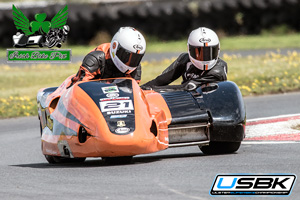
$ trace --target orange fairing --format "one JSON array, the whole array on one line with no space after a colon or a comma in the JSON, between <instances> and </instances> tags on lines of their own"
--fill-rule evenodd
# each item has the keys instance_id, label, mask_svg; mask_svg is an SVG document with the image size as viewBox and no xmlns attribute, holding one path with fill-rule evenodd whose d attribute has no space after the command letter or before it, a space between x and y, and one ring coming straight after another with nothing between
<instances>
[{"instance_id":1,"label":"orange fairing","mask_svg":"<svg viewBox=\"0 0 300 200\"><path fill-rule=\"evenodd\" d=\"M46 106L45 110L52 110L48 112L49 116L41 114L40 118L45 118L46 123L41 125L43 129L42 140L43 154L50 155L68 157L106 157L129 156L140 154L150 153L162 150L168 148L168 125L171 119L170 111L160 95L154 92L147 92L145 95L136 82L130 78L124 78L120 79L120 83L124 79L126 83L131 82L132 88L133 100L125 96L121 96L121 91L122 87L115 87L114 82L107 86L102 81L78 82L68 89L66 89L70 81L70 76L57 90L49 95L46 101ZM132 101L134 106L129 113L134 113L133 118L134 122L126 121L127 114L110 114L120 112L112 107L112 111L102 112L109 105L115 105L123 101L127 103ZM103 88L114 89L119 90L119 93L110 93L100 95L112 96L113 94L117 97L111 98L97 98L88 94L94 93L98 95L97 91L102 91L105 93ZM129 130L127 127L130 122L134 127L134 131L123 134L122 132ZM83 140L79 141L82 135L82 129L87 132ZM59 98L57 102L52 103L51 108L49 108L52 100ZM112 126L116 127L115 132L112 132ZM93 91L90 87L98 86ZM108 79L107 82L111 82L115 80ZM101 106L103 103L106 107Z\"/></svg>"},{"instance_id":2,"label":"orange fairing","mask_svg":"<svg viewBox=\"0 0 300 200\"><path fill-rule=\"evenodd\" d=\"M145 90L144 93L149 104L150 110L150 112L155 112L157 110L162 110L165 115L167 120L167 124L169 125L170 124L172 119L171 114L169 108L164 99L160 94L152 90Z\"/></svg>"}]
</instances>

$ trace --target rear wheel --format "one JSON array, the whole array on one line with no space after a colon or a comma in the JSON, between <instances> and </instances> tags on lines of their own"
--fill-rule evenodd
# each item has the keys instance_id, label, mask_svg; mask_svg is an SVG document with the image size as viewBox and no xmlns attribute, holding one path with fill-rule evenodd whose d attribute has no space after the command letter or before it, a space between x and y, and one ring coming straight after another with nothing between
<instances>
[{"instance_id":1,"label":"rear wheel","mask_svg":"<svg viewBox=\"0 0 300 200\"><path fill-rule=\"evenodd\" d=\"M201 151L205 154L211 155L216 154L228 154L236 152L239 148L241 144L241 142L217 142L211 141L208 146L203 146L199 147Z\"/></svg>"},{"instance_id":2,"label":"rear wheel","mask_svg":"<svg viewBox=\"0 0 300 200\"><path fill-rule=\"evenodd\" d=\"M80 163L84 162L86 158L85 157L81 158L66 158L57 156L45 155L46 160L51 164L67 163Z\"/></svg>"}]
</instances>

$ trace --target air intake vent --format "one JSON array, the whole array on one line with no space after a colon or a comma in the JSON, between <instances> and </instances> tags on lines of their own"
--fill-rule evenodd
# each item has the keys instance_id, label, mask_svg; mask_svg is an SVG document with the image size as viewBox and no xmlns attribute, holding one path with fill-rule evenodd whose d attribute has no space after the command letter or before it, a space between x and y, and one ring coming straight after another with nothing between
<instances>
[{"instance_id":1,"label":"air intake vent","mask_svg":"<svg viewBox=\"0 0 300 200\"><path fill-rule=\"evenodd\" d=\"M185 108L198 108L198 107L195 100L190 93L182 91L177 91L179 92L171 92L163 94L162 95L166 101L170 109L176 109L184 107Z\"/></svg>"},{"instance_id":2,"label":"air intake vent","mask_svg":"<svg viewBox=\"0 0 300 200\"><path fill-rule=\"evenodd\" d=\"M88 134L85 128L81 126L79 129L78 138L79 142L82 143L86 142Z\"/></svg>"},{"instance_id":3,"label":"air intake vent","mask_svg":"<svg viewBox=\"0 0 300 200\"><path fill-rule=\"evenodd\" d=\"M189 92L185 91L177 91L175 92L161 93L161 94L164 98L170 110L172 116L172 120L171 124L185 123L202 122L208 122L209 117L206 110L200 109L196 100Z\"/></svg>"},{"instance_id":4,"label":"air intake vent","mask_svg":"<svg viewBox=\"0 0 300 200\"><path fill-rule=\"evenodd\" d=\"M151 124L150 130L154 135L156 138L157 134L157 127L155 121L152 121L152 126Z\"/></svg>"}]
</instances>

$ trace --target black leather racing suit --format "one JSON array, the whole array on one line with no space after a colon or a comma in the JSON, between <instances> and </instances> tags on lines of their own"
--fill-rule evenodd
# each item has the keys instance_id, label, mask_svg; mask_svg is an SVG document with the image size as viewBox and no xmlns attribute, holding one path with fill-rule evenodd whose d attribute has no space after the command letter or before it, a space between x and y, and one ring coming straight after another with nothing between
<instances>
[{"instance_id":1,"label":"black leather racing suit","mask_svg":"<svg viewBox=\"0 0 300 200\"><path fill-rule=\"evenodd\" d=\"M188 53L182 53L170 66L163 71L161 75L158 76L154 79L142 85L142 88L152 87L159 86L164 86L169 84L174 81L181 76L183 79L182 84L186 84L191 81L198 85L207 83L218 82L227 80L227 63L219 58L216 64L212 69L208 70L201 70L195 67L190 61Z\"/></svg>"}]
</instances>

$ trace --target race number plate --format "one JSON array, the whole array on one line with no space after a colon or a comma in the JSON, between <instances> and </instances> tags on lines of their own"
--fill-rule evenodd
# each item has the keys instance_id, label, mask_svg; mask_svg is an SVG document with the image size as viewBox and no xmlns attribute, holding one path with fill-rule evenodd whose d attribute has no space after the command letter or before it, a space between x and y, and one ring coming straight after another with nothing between
<instances>
[{"instance_id":1,"label":"race number plate","mask_svg":"<svg viewBox=\"0 0 300 200\"><path fill-rule=\"evenodd\" d=\"M121 110L134 110L132 100L116 100L114 101L106 101L100 102L100 108L102 112L105 112Z\"/></svg>"}]
</instances>

